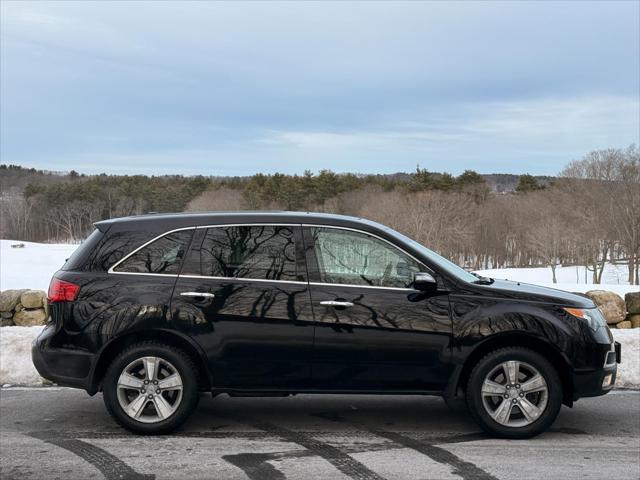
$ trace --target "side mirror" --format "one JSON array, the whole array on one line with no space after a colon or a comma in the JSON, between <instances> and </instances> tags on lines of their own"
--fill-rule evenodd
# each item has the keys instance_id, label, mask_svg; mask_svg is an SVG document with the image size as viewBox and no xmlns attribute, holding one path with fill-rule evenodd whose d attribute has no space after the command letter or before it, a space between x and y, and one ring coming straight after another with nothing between
<instances>
[{"instance_id":1,"label":"side mirror","mask_svg":"<svg viewBox=\"0 0 640 480\"><path fill-rule=\"evenodd\" d=\"M420 291L435 290L437 286L436 280L430 273L424 272L417 272L414 277L413 288Z\"/></svg>"}]
</instances>

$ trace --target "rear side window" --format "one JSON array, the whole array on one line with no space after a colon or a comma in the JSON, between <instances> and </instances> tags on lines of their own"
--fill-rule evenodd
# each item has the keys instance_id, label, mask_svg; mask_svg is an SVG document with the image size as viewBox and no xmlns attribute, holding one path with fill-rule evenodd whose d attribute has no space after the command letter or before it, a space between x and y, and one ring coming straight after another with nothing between
<instances>
[{"instance_id":1,"label":"rear side window","mask_svg":"<svg viewBox=\"0 0 640 480\"><path fill-rule=\"evenodd\" d=\"M208 229L203 241L200 256L201 274L205 276L273 280L296 280L296 252L293 228L289 227L264 225L266 226L245 226L217 227Z\"/></svg>"},{"instance_id":2,"label":"rear side window","mask_svg":"<svg viewBox=\"0 0 640 480\"><path fill-rule=\"evenodd\" d=\"M113 272L142 273L167 274L175 274L179 273L181 263L193 234L193 229L175 232L165 235L140 249L132 255L126 258L120 263L114 267Z\"/></svg>"},{"instance_id":3,"label":"rear side window","mask_svg":"<svg viewBox=\"0 0 640 480\"><path fill-rule=\"evenodd\" d=\"M95 229L74 251L71 256L67 259L62 268L62 270L72 271L77 270L85 270L85 264L98 245L104 234L97 229Z\"/></svg>"}]
</instances>

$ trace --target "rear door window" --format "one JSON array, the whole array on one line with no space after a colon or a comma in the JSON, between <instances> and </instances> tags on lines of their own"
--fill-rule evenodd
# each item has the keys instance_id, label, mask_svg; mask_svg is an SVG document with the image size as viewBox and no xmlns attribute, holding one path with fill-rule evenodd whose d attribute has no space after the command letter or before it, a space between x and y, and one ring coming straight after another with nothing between
<instances>
[{"instance_id":1,"label":"rear door window","mask_svg":"<svg viewBox=\"0 0 640 480\"><path fill-rule=\"evenodd\" d=\"M208 228L200 250L200 269L202 275L211 277L240 278L263 280L297 280L296 253L294 227L269 225L258 225L254 226L233 226Z\"/></svg>"},{"instance_id":2,"label":"rear door window","mask_svg":"<svg viewBox=\"0 0 640 480\"><path fill-rule=\"evenodd\" d=\"M179 272L181 263L193 234L193 229L169 233L145 246L118 264L113 268L113 272L138 273L169 274L178 274Z\"/></svg>"}]
</instances>

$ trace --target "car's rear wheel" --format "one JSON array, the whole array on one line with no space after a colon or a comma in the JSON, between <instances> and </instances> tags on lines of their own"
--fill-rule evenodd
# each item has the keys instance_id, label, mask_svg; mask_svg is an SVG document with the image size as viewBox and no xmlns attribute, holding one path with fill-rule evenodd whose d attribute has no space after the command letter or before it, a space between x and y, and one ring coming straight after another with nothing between
<instances>
[{"instance_id":1,"label":"car's rear wheel","mask_svg":"<svg viewBox=\"0 0 640 480\"><path fill-rule=\"evenodd\" d=\"M174 347L154 342L143 342L132 346L116 357L106 372L103 384L103 398L108 411L119 424L135 433L152 434L166 433L175 429L183 423L196 406L199 396L198 392L197 369L187 354Z\"/></svg>"},{"instance_id":2,"label":"car's rear wheel","mask_svg":"<svg viewBox=\"0 0 640 480\"><path fill-rule=\"evenodd\" d=\"M551 363L538 353L529 349L517 347L510 347L497 350L482 358L471 372L467 386L467 403L472 416L485 431L493 435L506 438L527 438L537 435L547 429L558 415L562 402L562 384L557 372Z\"/></svg>"}]
</instances>

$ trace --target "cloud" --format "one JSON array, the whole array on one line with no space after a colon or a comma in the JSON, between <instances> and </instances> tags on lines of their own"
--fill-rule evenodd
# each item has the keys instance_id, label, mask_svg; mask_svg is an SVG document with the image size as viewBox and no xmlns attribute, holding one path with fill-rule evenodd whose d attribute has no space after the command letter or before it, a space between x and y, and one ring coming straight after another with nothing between
<instances>
[{"instance_id":1,"label":"cloud","mask_svg":"<svg viewBox=\"0 0 640 480\"><path fill-rule=\"evenodd\" d=\"M134 40L134 33L110 25L106 22L94 17L89 22L85 16L77 14L69 14L57 13L57 9L50 10L43 4L35 2L8 6L2 9L3 18L2 23L4 37L14 42L29 44L47 50L66 51L88 55L108 55L114 57L120 55L130 56L134 54L141 56L149 53L153 50Z\"/></svg>"},{"instance_id":2,"label":"cloud","mask_svg":"<svg viewBox=\"0 0 640 480\"><path fill-rule=\"evenodd\" d=\"M416 162L434 169L556 173L564 163L593 149L639 142L640 29L637 22L640 4L629 2L533 2L268 3L147 2L1 2L0 37L2 64L0 71L0 161L54 169L67 168L154 171L232 171L239 174L260 171L344 170L387 171L414 169Z\"/></svg>"},{"instance_id":3,"label":"cloud","mask_svg":"<svg viewBox=\"0 0 640 480\"><path fill-rule=\"evenodd\" d=\"M632 142L640 143L637 126L633 120L640 111L640 103L635 98L606 96L602 97L564 98L464 104L433 113L427 121L400 121L371 128L337 131L306 129L266 130L256 129L239 132L220 126L210 126L190 138L188 125L169 133L165 144L142 148L126 143L126 137L91 137L86 140L84 152L69 156L49 155L46 159L47 165L57 165L56 169L76 169L92 173L104 171L106 165L121 173L172 173L222 175L245 175L260 172L300 173L308 169L313 171L328 168L338 171L382 172L411 171L418 162L422 167L459 174L463 169L472 168L485 173L496 172L555 174L572 159L579 158L590 150L614 146L623 147Z\"/></svg>"},{"instance_id":4,"label":"cloud","mask_svg":"<svg viewBox=\"0 0 640 480\"><path fill-rule=\"evenodd\" d=\"M558 137L572 136L581 141L599 137L613 142L621 140L638 141L637 117L640 110L640 99L631 97L605 97L564 98L501 102L490 102L450 107L446 113L439 111L429 123L407 122L387 128L341 132L315 131L274 131L258 141L266 144L305 149L333 149L358 148L374 146L400 147L407 144L414 144L494 142L498 150L502 142L519 142L525 145L542 142L553 144Z\"/></svg>"}]
</instances>

